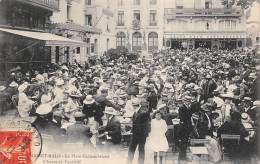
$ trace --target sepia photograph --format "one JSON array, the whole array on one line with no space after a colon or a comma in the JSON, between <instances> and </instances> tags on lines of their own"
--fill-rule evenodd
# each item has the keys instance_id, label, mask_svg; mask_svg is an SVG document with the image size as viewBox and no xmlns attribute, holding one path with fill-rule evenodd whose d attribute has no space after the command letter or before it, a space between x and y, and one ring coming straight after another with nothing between
<instances>
[{"instance_id":1,"label":"sepia photograph","mask_svg":"<svg viewBox=\"0 0 260 164\"><path fill-rule=\"evenodd\" d=\"M260 0L0 0L0 164L203 164L260 164L259 142L260 98L259 94L260 80Z\"/></svg>"}]
</instances>

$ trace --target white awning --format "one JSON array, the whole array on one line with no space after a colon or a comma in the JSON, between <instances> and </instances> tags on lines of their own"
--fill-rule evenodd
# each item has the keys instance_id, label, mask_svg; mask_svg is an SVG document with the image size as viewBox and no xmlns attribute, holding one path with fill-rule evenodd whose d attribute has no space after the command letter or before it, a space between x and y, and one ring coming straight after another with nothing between
<instances>
[{"instance_id":1,"label":"white awning","mask_svg":"<svg viewBox=\"0 0 260 164\"><path fill-rule=\"evenodd\" d=\"M60 36L49 33L41 32L37 32L27 31L17 30L2 28L0 28L0 32L1 31L17 35L21 36L38 40L44 41L46 46L84 46L87 44L85 43L80 41L74 40Z\"/></svg>"}]
</instances>

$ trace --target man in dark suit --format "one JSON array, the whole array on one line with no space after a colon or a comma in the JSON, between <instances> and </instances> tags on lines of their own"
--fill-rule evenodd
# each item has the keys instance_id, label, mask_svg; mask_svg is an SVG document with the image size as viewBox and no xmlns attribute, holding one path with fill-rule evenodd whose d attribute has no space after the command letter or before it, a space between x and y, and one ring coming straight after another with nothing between
<instances>
[{"instance_id":1,"label":"man in dark suit","mask_svg":"<svg viewBox=\"0 0 260 164\"><path fill-rule=\"evenodd\" d=\"M91 145L89 136L90 134L90 129L86 126L83 123L83 119L84 121L85 115L83 113L79 112L75 112L75 115L74 115L76 122L73 124L67 127L67 143L81 143L83 145Z\"/></svg>"},{"instance_id":2,"label":"man in dark suit","mask_svg":"<svg viewBox=\"0 0 260 164\"><path fill-rule=\"evenodd\" d=\"M217 85L214 79L212 79L212 76L208 74L207 76L206 74L206 81L202 84L201 88L202 86L203 93L202 98L203 96L202 100L203 98L205 102L208 98L213 97L213 92L217 87Z\"/></svg>"},{"instance_id":3,"label":"man in dark suit","mask_svg":"<svg viewBox=\"0 0 260 164\"><path fill-rule=\"evenodd\" d=\"M179 156L179 160L189 160L186 155L186 151L188 144L189 136L192 131L191 117L192 115L191 107L191 103L192 97L188 96L185 96L183 99L183 101L181 105L180 103L179 112L180 126L178 135L179 141L179 149L180 147Z\"/></svg>"},{"instance_id":4,"label":"man in dark suit","mask_svg":"<svg viewBox=\"0 0 260 164\"><path fill-rule=\"evenodd\" d=\"M249 150L248 149L244 149L243 144L245 140L243 139L249 135L249 134L244 127L241 121L241 117L240 113L236 112L233 112L231 115L231 120L229 121L227 121L217 130L219 139L221 136L221 134L225 134L240 135L240 143L239 143L235 140L227 140L224 142L222 141L223 146L226 153L234 160L242 160L243 157L245 152Z\"/></svg>"},{"instance_id":5,"label":"man in dark suit","mask_svg":"<svg viewBox=\"0 0 260 164\"><path fill-rule=\"evenodd\" d=\"M105 130L104 134L111 138L111 143L114 145L119 145L121 142L121 137L122 139L121 132L121 124L117 117L116 116L120 114L111 107L107 107L104 112L107 116L107 120L108 120L107 124L104 129Z\"/></svg>"},{"instance_id":6,"label":"man in dark suit","mask_svg":"<svg viewBox=\"0 0 260 164\"><path fill-rule=\"evenodd\" d=\"M120 111L120 107L116 105L115 105L105 97L109 96L108 95L108 91L107 89L103 89L102 88L101 93L100 95L95 95L94 98L101 110L104 111L105 109L105 107L112 107L118 111Z\"/></svg>"},{"instance_id":7,"label":"man in dark suit","mask_svg":"<svg viewBox=\"0 0 260 164\"><path fill-rule=\"evenodd\" d=\"M134 155L137 145L138 145L139 156L138 159L138 164L144 164L145 154L145 149L144 151L146 139L148 135L149 131L150 114L150 110L148 110L148 103L140 102L140 100L136 98L134 100L133 98L132 104L136 111L133 116L133 120L132 135L131 141L129 146L128 157L128 163L131 164L134 157Z\"/></svg>"},{"instance_id":8,"label":"man in dark suit","mask_svg":"<svg viewBox=\"0 0 260 164\"><path fill-rule=\"evenodd\" d=\"M84 101L83 102L83 108L82 112L86 115L87 118L94 117L94 120L100 124L98 125L103 125L103 123L102 118L104 114L102 110L98 105L95 100L92 96L93 95L87 95Z\"/></svg>"}]
</instances>

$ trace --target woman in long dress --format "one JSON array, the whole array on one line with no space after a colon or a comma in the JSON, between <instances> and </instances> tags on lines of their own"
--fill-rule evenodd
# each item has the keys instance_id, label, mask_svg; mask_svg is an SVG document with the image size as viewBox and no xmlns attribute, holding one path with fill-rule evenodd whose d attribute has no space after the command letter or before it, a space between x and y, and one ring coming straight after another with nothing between
<instances>
[{"instance_id":1,"label":"woman in long dress","mask_svg":"<svg viewBox=\"0 0 260 164\"><path fill-rule=\"evenodd\" d=\"M154 113L154 117L151 122L151 131L149 135L148 141L148 145L150 149L154 152L154 163L156 164L158 156L159 156L159 158L160 164L164 163L163 162L163 157L166 155L164 155L167 151L169 147L167 139L165 134L167 131L167 125L165 120L163 118L162 120L162 115L159 110Z\"/></svg>"}]
</instances>

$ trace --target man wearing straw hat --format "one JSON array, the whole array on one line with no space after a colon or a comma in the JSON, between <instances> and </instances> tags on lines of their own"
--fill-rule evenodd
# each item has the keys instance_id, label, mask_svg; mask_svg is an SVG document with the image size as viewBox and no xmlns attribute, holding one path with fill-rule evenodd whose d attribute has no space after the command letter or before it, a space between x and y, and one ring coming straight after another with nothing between
<instances>
[{"instance_id":1,"label":"man wearing straw hat","mask_svg":"<svg viewBox=\"0 0 260 164\"><path fill-rule=\"evenodd\" d=\"M83 104L83 111L82 111L86 116L87 118L94 117L94 120L100 124L98 125L103 125L102 117L104 114L103 112L97 104L95 100L92 95L87 95L84 101L83 102L84 106Z\"/></svg>"},{"instance_id":2,"label":"man wearing straw hat","mask_svg":"<svg viewBox=\"0 0 260 164\"><path fill-rule=\"evenodd\" d=\"M106 148L110 148L110 150L115 152L118 153L117 149L118 150L119 150L122 137L121 134L121 124L118 118L117 117L119 114L120 113L111 107L106 107L104 112L106 116L107 119L107 123L105 127L101 129L100 130L100 131L104 131L103 135L105 136L107 141L108 141L108 147Z\"/></svg>"}]
</instances>

